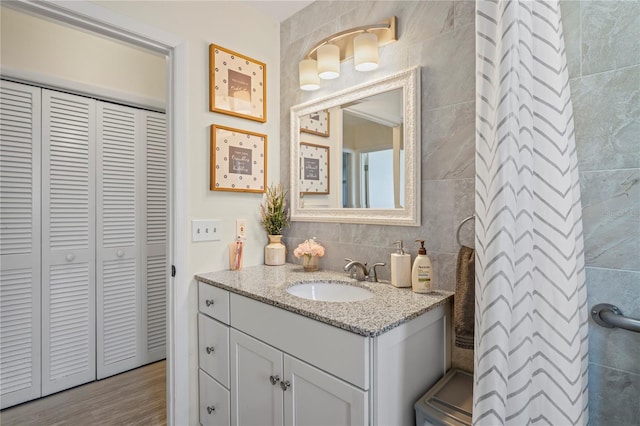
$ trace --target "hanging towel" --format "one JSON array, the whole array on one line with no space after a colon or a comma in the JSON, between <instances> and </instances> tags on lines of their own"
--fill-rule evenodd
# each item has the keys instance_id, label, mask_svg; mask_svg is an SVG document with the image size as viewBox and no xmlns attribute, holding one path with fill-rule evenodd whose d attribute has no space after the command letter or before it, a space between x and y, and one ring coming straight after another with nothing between
<instances>
[{"instance_id":1,"label":"hanging towel","mask_svg":"<svg viewBox=\"0 0 640 426\"><path fill-rule=\"evenodd\" d=\"M466 246L462 246L459 251L457 262L456 281L456 286L454 300L454 312L455 346L467 349L474 349L474 317L475 295L475 269L474 265L475 255L475 250Z\"/></svg>"}]
</instances>

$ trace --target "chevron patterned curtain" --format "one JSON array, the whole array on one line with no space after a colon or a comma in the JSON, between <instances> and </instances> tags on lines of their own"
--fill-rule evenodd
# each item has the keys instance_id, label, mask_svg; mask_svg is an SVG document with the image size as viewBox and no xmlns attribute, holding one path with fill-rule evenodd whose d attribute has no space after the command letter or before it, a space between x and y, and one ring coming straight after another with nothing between
<instances>
[{"instance_id":1,"label":"chevron patterned curtain","mask_svg":"<svg viewBox=\"0 0 640 426\"><path fill-rule=\"evenodd\" d=\"M588 424L587 365L588 331L580 193L572 109L559 5L558 1L476 1L476 105L476 280L475 375L473 425L527 425L533 423L560 425Z\"/></svg>"}]
</instances>

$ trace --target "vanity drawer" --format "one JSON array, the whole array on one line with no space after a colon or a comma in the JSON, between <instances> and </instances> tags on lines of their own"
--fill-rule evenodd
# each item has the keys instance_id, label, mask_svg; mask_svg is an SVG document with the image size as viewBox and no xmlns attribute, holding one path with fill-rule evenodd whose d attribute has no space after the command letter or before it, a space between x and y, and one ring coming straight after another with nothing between
<instances>
[{"instance_id":1,"label":"vanity drawer","mask_svg":"<svg viewBox=\"0 0 640 426\"><path fill-rule=\"evenodd\" d=\"M199 351L199 367L227 388L229 388L230 377L229 374L229 327L214 320L200 313L198 317Z\"/></svg>"},{"instance_id":2,"label":"vanity drawer","mask_svg":"<svg viewBox=\"0 0 640 426\"><path fill-rule=\"evenodd\" d=\"M237 294L231 294L231 310L233 327L269 344L279 349L338 377L364 390L369 390L369 349L370 339L332 326Z\"/></svg>"},{"instance_id":3,"label":"vanity drawer","mask_svg":"<svg viewBox=\"0 0 640 426\"><path fill-rule=\"evenodd\" d=\"M199 414L200 424L204 426L212 425L228 426L230 423L230 393L206 373L202 370L199 370Z\"/></svg>"},{"instance_id":4,"label":"vanity drawer","mask_svg":"<svg viewBox=\"0 0 640 426\"><path fill-rule=\"evenodd\" d=\"M226 324L229 324L229 292L209 284L199 282L199 311Z\"/></svg>"}]
</instances>

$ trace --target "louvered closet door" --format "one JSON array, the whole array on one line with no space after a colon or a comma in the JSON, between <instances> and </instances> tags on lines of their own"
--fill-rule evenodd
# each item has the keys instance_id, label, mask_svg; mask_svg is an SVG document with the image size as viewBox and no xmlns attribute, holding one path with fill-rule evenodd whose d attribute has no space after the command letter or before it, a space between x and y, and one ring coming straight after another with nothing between
<instances>
[{"instance_id":1,"label":"louvered closet door","mask_svg":"<svg viewBox=\"0 0 640 426\"><path fill-rule=\"evenodd\" d=\"M136 177L136 173L142 174L141 167L137 164L143 153L138 134L138 110L126 107L98 102L97 209L97 343L97 375L99 379L140 366L138 357L140 312L140 272L139 241L142 201L140 197L141 191L137 183L142 179Z\"/></svg>"},{"instance_id":2,"label":"louvered closet door","mask_svg":"<svg viewBox=\"0 0 640 426\"><path fill-rule=\"evenodd\" d=\"M95 100L51 91L43 90L42 187L43 192L42 253L42 330L43 334L42 391L44 395L94 380L96 364L95 319Z\"/></svg>"},{"instance_id":3,"label":"louvered closet door","mask_svg":"<svg viewBox=\"0 0 640 426\"><path fill-rule=\"evenodd\" d=\"M40 268L40 202L41 90L33 87L0 80L0 408L5 408L40 396L41 389Z\"/></svg>"},{"instance_id":4,"label":"louvered closet door","mask_svg":"<svg viewBox=\"0 0 640 426\"><path fill-rule=\"evenodd\" d=\"M144 255L141 257L146 258L146 266L143 270L143 316L142 363L148 363L166 358L166 298L167 282L169 274L168 267L168 163L166 124L166 116L163 114L143 111L143 137L145 148L146 173L145 184L145 204L146 218Z\"/></svg>"}]
</instances>

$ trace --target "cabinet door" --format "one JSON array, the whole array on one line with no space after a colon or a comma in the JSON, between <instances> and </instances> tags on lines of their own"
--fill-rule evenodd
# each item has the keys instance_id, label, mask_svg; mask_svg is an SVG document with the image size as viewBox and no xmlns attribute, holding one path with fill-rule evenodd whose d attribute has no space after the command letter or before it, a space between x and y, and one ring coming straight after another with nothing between
<instances>
[{"instance_id":1,"label":"cabinet door","mask_svg":"<svg viewBox=\"0 0 640 426\"><path fill-rule=\"evenodd\" d=\"M40 224L41 194L40 190L41 104L41 89L0 80L0 360L0 408L5 408L40 396L41 365L40 270L41 261Z\"/></svg>"},{"instance_id":2,"label":"cabinet door","mask_svg":"<svg viewBox=\"0 0 640 426\"><path fill-rule=\"evenodd\" d=\"M139 154L137 144L138 135L137 110L128 107L98 102L97 107L97 247L96 251L97 285L97 378L101 379L133 368L139 365L137 357L138 344L139 308L140 257L138 252L140 228L140 190L137 186L142 174L138 169Z\"/></svg>"},{"instance_id":3,"label":"cabinet door","mask_svg":"<svg viewBox=\"0 0 640 426\"><path fill-rule=\"evenodd\" d=\"M142 111L142 139L145 151L144 155L146 176L143 180L143 187L146 221L142 260L146 260L146 264L142 271L142 320L141 362L145 364L166 358L166 298L169 272L168 265L168 157L166 127L166 115L147 111Z\"/></svg>"},{"instance_id":4,"label":"cabinet door","mask_svg":"<svg viewBox=\"0 0 640 426\"><path fill-rule=\"evenodd\" d=\"M95 318L95 155L95 100L47 90L43 90L42 153L42 320L42 396L90 381L95 380L96 362Z\"/></svg>"},{"instance_id":5,"label":"cabinet door","mask_svg":"<svg viewBox=\"0 0 640 426\"><path fill-rule=\"evenodd\" d=\"M282 377L283 355L280 351L234 329L231 329L231 405L232 409L231 424L240 426L249 425L258 425L262 426L283 424L283 392L280 386L280 381Z\"/></svg>"},{"instance_id":6,"label":"cabinet door","mask_svg":"<svg viewBox=\"0 0 640 426\"><path fill-rule=\"evenodd\" d=\"M367 393L339 379L285 354L284 359L285 378L289 381L290 385L284 393L284 407L285 425L321 425L325 426L364 425L368 423L368 410Z\"/></svg>"}]
</instances>

